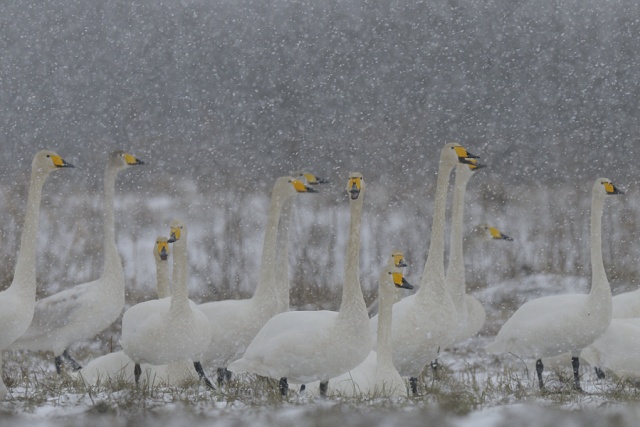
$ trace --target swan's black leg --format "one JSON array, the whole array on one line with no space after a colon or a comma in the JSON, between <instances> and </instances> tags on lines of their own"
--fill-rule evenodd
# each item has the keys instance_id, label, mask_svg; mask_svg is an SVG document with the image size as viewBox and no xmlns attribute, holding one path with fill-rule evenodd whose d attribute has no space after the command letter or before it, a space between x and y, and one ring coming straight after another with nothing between
<instances>
[{"instance_id":1,"label":"swan's black leg","mask_svg":"<svg viewBox=\"0 0 640 427\"><path fill-rule=\"evenodd\" d=\"M415 377L410 377L410 380L409 380L412 393L414 396L418 394L418 379Z\"/></svg>"},{"instance_id":2,"label":"swan's black leg","mask_svg":"<svg viewBox=\"0 0 640 427\"><path fill-rule=\"evenodd\" d=\"M573 370L574 378L574 389L577 390L581 391L580 379L579 374L579 357L572 357L571 360Z\"/></svg>"},{"instance_id":3,"label":"swan's black leg","mask_svg":"<svg viewBox=\"0 0 640 427\"><path fill-rule=\"evenodd\" d=\"M140 364L136 363L134 366L134 376L136 385L138 385L140 376L141 376L141 369Z\"/></svg>"},{"instance_id":4,"label":"swan's black leg","mask_svg":"<svg viewBox=\"0 0 640 427\"><path fill-rule=\"evenodd\" d=\"M283 397L286 397L288 390L288 382L286 377L282 377L279 381L279 388L280 392Z\"/></svg>"},{"instance_id":5,"label":"swan's black leg","mask_svg":"<svg viewBox=\"0 0 640 427\"><path fill-rule=\"evenodd\" d=\"M69 355L68 350L65 349L62 355L63 355L63 357L69 361L72 367L73 371L77 371L83 368L82 367L82 366Z\"/></svg>"},{"instance_id":6,"label":"swan's black leg","mask_svg":"<svg viewBox=\"0 0 640 427\"><path fill-rule=\"evenodd\" d=\"M55 356L55 360L54 358L56 371L59 374L61 374L62 364L63 364L62 357L63 356Z\"/></svg>"},{"instance_id":7,"label":"swan's black leg","mask_svg":"<svg viewBox=\"0 0 640 427\"><path fill-rule=\"evenodd\" d=\"M324 398L327 396L328 385L328 381L329 380L320 382L319 388L320 390L320 396Z\"/></svg>"},{"instance_id":8,"label":"swan's black leg","mask_svg":"<svg viewBox=\"0 0 640 427\"><path fill-rule=\"evenodd\" d=\"M541 390L544 389L544 384L542 378L542 374L544 367L544 366L541 359L536 360L536 370L538 378L539 383L539 387Z\"/></svg>"},{"instance_id":9,"label":"swan's black leg","mask_svg":"<svg viewBox=\"0 0 640 427\"><path fill-rule=\"evenodd\" d=\"M195 369L199 376L204 382L207 387L213 390L215 390L215 388L208 378L207 377L202 367L201 362L197 361L193 362Z\"/></svg>"},{"instance_id":10,"label":"swan's black leg","mask_svg":"<svg viewBox=\"0 0 640 427\"><path fill-rule=\"evenodd\" d=\"M594 368L598 379L603 379L606 377L605 372L598 367L596 367Z\"/></svg>"},{"instance_id":11,"label":"swan's black leg","mask_svg":"<svg viewBox=\"0 0 640 427\"><path fill-rule=\"evenodd\" d=\"M230 376L230 372L225 368L217 368L217 380L218 386L222 386L223 382L226 380L228 381Z\"/></svg>"}]
</instances>

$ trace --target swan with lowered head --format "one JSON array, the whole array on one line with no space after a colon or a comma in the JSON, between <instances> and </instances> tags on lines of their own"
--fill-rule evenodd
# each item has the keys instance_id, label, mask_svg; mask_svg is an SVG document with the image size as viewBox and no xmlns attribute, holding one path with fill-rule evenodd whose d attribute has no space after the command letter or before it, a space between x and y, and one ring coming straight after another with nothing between
<instances>
[{"instance_id":1,"label":"swan with lowered head","mask_svg":"<svg viewBox=\"0 0 640 427\"><path fill-rule=\"evenodd\" d=\"M200 360L210 341L210 331L209 320L188 297L187 280L188 271L187 252L187 228L180 220L174 220L171 224L171 235L168 241L173 244L173 272L171 296L163 299L146 301L129 308L123 315L121 344L124 351L135 363L134 372L136 384L142 372L140 364L145 362L154 365L170 364L186 359L192 360L195 369L209 388L214 388L204 373Z\"/></svg>"},{"instance_id":2,"label":"swan with lowered head","mask_svg":"<svg viewBox=\"0 0 640 427\"><path fill-rule=\"evenodd\" d=\"M470 163L469 159L478 157L471 154L463 147L455 143L448 143L441 149L437 179L433 221L430 246L419 289L416 293L401 300L393 306L392 348L394 364L402 376L410 376L412 393L417 394L417 378L427 363L436 359L439 350L452 343L456 322L455 306L445 284L444 255L444 234L447 193L451 171L459 163ZM375 338L379 320L375 315L370 321L371 331ZM412 325L412 328L407 328L403 325Z\"/></svg>"},{"instance_id":3,"label":"swan with lowered head","mask_svg":"<svg viewBox=\"0 0 640 427\"><path fill-rule=\"evenodd\" d=\"M103 249L104 263L101 276L96 280L75 286L37 301L33 318L28 330L12 345L12 349L39 351L54 351L56 371L60 374L64 356L76 371L81 366L69 355L67 349L72 343L85 339L91 338L112 324L121 314L125 301L125 283L122 265L115 241L114 208L115 179L119 172L131 166L144 164L135 157L122 151L115 151L109 156L104 177Z\"/></svg>"},{"instance_id":4,"label":"swan with lowered head","mask_svg":"<svg viewBox=\"0 0 640 427\"><path fill-rule=\"evenodd\" d=\"M2 380L2 351L6 349L27 330L33 318L36 294L36 243L39 219L39 211L43 186L47 177L52 171L66 167L74 167L52 151L43 150L36 153L32 161L31 175L19 252L17 258L14 275L11 285L5 290L0 293L0 357L0 400L6 396L7 390Z\"/></svg>"},{"instance_id":5,"label":"swan with lowered head","mask_svg":"<svg viewBox=\"0 0 640 427\"><path fill-rule=\"evenodd\" d=\"M599 177L595 182L592 189L590 240L592 279L590 294L570 294L549 296L530 301L522 305L503 326L496 336L495 341L486 347L487 353L496 354L509 352L524 358L533 358L536 362L536 368L540 390L545 387L542 378L543 367L542 358L557 356L566 353L570 353L574 377L574 388L580 390L579 367L579 356L581 351L605 333L611 321L612 305L611 291L604 267L602 256L601 225L604 201L606 195L622 194L609 179Z\"/></svg>"},{"instance_id":6,"label":"swan with lowered head","mask_svg":"<svg viewBox=\"0 0 640 427\"><path fill-rule=\"evenodd\" d=\"M87 384L98 384L105 381L122 380L133 384L135 378L135 362L121 350L104 355L92 360L85 366L78 371L70 373L73 378L81 378ZM187 359L165 365L140 364L142 375L149 384L162 384L168 386L184 386L198 380L198 374L195 370L192 362ZM170 252L167 237L158 236L154 245L153 252L156 268L157 293L159 299L170 297L171 293L168 275L168 257Z\"/></svg>"},{"instance_id":7,"label":"swan with lowered head","mask_svg":"<svg viewBox=\"0 0 640 427\"><path fill-rule=\"evenodd\" d=\"M220 383L226 374L225 369L229 363L241 357L251 341L265 323L275 315L289 310L289 285L287 273L286 245L288 238L288 227L293 197L299 193L315 193L316 191L294 178L286 176L277 179L273 187L263 247L258 284L251 299L239 300L226 300L209 302L198 305L198 309L206 315L210 323L210 344L203 356L203 362L218 367L218 382ZM280 221L283 226L278 234ZM282 242L278 248L278 238ZM280 272L275 271L278 265Z\"/></svg>"},{"instance_id":8,"label":"swan with lowered head","mask_svg":"<svg viewBox=\"0 0 640 427\"><path fill-rule=\"evenodd\" d=\"M365 185L362 173L350 173L346 191L350 194L350 212L351 216L347 248L341 305L339 311L294 311L282 313L273 317L263 326L249 345L243 356L229 365L228 369L236 374L251 373L280 380L281 394L286 395L289 382L303 384L318 380L322 381L320 393L325 395L327 380L353 368L363 361L371 349L371 337L368 326L368 317L359 277L359 262L361 223L363 200Z\"/></svg>"},{"instance_id":9,"label":"swan with lowered head","mask_svg":"<svg viewBox=\"0 0 640 427\"><path fill-rule=\"evenodd\" d=\"M390 256L387 267L381 271L379 283L380 313L378 319L380 323L377 332L378 351L371 351L365 360L355 368L343 374L329 380L328 387L329 393L339 396L346 396L353 397L362 396L396 398L408 397L406 384L393 364L391 344L392 306L397 299L400 289L414 289L404 278L401 267L407 267L402 252L395 252ZM314 384L307 384L310 390L315 389Z\"/></svg>"}]
</instances>

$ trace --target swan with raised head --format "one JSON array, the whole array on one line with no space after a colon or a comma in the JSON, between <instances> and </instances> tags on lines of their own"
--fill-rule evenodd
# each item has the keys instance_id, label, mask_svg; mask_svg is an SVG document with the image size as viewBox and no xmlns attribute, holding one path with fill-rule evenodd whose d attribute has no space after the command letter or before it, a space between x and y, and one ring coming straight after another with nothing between
<instances>
[{"instance_id":1,"label":"swan with raised head","mask_svg":"<svg viewBox=\"0 0 640 427\"><path fill-rule=\"evenodd\" d=\"M427 363L436 359L439 350L452 343L456 322L455 306L445 284L444 253L444 235L447 193L451 171L459 163L470 163L469 159L477 158L460 145L455 143L448 143L441 149L437 179L430 247L418 291L414 294L403 299L393 306L392 348L394 364L402 376L410 376L412 393L417 394L417 378ZM373 336L375 337L379 320L374 315L369 322ZM403 325L412 325L412 328L407 328Z\"/></svg>"},{"instance_id":2,"label":"swan with raised head","mask_svg":"<svg viewBox=\"0 0 640 427\"><path fill-rule=\"evenodd\" d=\"M508 319L496 336L495 341L486 347L487 353L496 354L510 352L522 358L531 358L536 360L536 370L540 389L544 388L542 377L543 367L542 358L557 356L566 353L570 353L574 377L574 389L580 389L579 366L579 356L581 351L605 333L611 321L612 305L611 291L604 267L602 256L601 228L604 200L607 195L622 194L612 182L605 178L598 178L592 188L590 236L590 251L592 275L591 289L589 294L570 294L549 296L526 302Z\"/></svg>"},{"instance_id":3,"label":"swan with raised head","mask_svg":"<svg viewBox=\"0 0 640 427\"><path fill-rule=\"evenodd\" d=\"M369 332L367 311L361 287L359 275L359 264L361 221L365 184L362 174L355 172L349 175L347 190L350 196L350 224L347 248L341 305L339 311L294 311L282 313L273 317L263 326L249 345L243 356L229 365L228 370L237 374L250 373L280 380L280 388L283 395L287 394L288 382L303 384L318 380L322 381L320 395L326 394L326 385L328 380L353 368L363 361L371 350L371 336Z\"/></svg>"},{"instance_id":4,"label":"swan with raised head","mask_svg":"<svg viewBox=\"0 0 640 427\"><path fill-rule=\"evenodd\" d=\"M218 381L221 382L225 374L225 369L229 363L241 357L251 341L266 322L275 315L289 310L289 283L287 274L288 262L286 248L293 197L299 193L315 193L316 191L294 178L286 176L277 179L273 187L263 247L258 284L251 299L239 300L226 300L209 302L198 305L198 309L207 316L211 325L210 332L211 342L203 357L203 362L218 367ZM279 222L283 223L279 233ZM282 242L279 249L278 240ZM277 273L276 264L280 267Z\"/></svg>"},{"instance_id":5,"label":"swan with raised head","mask_svg":"<svg viewBox=\"0 0 640 427\"><path fill-rule=\"evenodd\" d=\"M27 330L33 318L36 294L36 242L38 230L40 205L43 185L48 175L59 168L74 167L52 151L42 150L35 155L32 161L31 174L21 241L12 282L8 288L0 293L0 347L0 400L7 395L7 389L2 379L2 351L6 349Z\"/></svg>"},{"instance_id":6,"label":"swan with raised head","mask_svg":"<svg viewBox=\"0 0 640 427\"><path fill-rule=\"evenodd\" d=\"M108 327L119 318L124 307L125 299L125 283L122 265L115 241L114 208L115 179L119 172L131 166L143 164L139 159L123 151L115 151L109 156L104 177L103 249L104 257L103 271L100 277L96 280L72 287L37 301L33 318L28 330L10 347L14 349L40 351L50 351L54 353L56 370L60 374L64 358L70 362L74 370L80 369L80 365L69 355L67 349L72 343L93 337Z\"/></svg>"},{"instance_id":7,"label":"swan with raised head","mask_svg":"<svg viewBox=\"0 0 640 427\"><path fill-rule=\"evenodd\" d=\"M371 351L365 360L355 368L328 381L328 393L340 396L348 396L353 397L362 396L396 398L407 397L407 389L406 384L393 364L391 346L392 305L397 300L400 289L413 289L413 286L406 281L401 268L406 266L402 252L393 252L389 259L387 266L381 272L379 280L380 313L378 319L380 323L377 333L378 351ZM315 384L307 384L310 390L315 389Z\"/></svg>"},{"instance_id":8,"label":"swan with raised head","mask_svg":"<svg viewBox=\"0 0 640 427\"><path fill-rule=\"evenodd\" d=\"M124 381L132 383L135 381L135 362L121 350L104 355L92 360L85 366L78 371L70 373L73 378L81 378L86 384L98 384L107 381ZM148 384L160 384L168 386L184 386L198 380L198 375L191 361L186 359L166 365L159 365L141 364L141 376L146 379ZM168 264L169 248L168 239L162 235L156 238L153 250L156 269L157 292L159 299L170 297L171 293L168 275Z\"/></svg>"},{"instance_id":9,"label":"swan with raised head","mask_svg":"<svg viewBox=\"0 0 640 427\"><path fill-rule=\"evenodd\" d=\"M135 363L134 370L135 380L137 384L142 372L140 364L147 363L154 365L170 364L186 359L192 360L195 370L209 388L214 388L204 373L200 360L210 341L210 331L209 320L188 297L187 280L188 271L187 252L187 228L179 219L171 222L171 234L168 241L173 244L173 256L172 289L171 296L163 299L146 301L129 308L123 315L121 344L124 351Z\"/></svg>"}]
</instances>

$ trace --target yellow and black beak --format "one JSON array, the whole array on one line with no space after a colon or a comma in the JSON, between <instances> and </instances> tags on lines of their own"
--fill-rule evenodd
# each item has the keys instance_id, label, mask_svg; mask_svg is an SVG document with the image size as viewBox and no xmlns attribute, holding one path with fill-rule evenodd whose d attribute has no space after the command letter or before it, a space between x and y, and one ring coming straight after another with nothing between
<instances>
[{"instance_id":1,"label":"yellow and black beak","mask_svg":"<svg viewBox=\"0 0 640 427\"><path fill-rule=\"evenodd\" d=\"M180 227L172 227L171 229L170 236L167 242L169 243L173 243L179 240L180 239L181 229Z\"/></svg>"},{"instance_id":2,"label":"yellow and black beak","mask_svg":"<svg viewBox=\"0 0 640 427\"><path fill-rule=\"evenodd\" d=\"M407 289L413 289L414 287L405 280L403 274L400 272L389 272L390 275L392 275L393 281L396 288Z\"/></svg>"},{"instance_id":3,"label":"yellow and black beak","mask_svg":"<svg viewBox=\"0 0 640 427\"><path fill-rule=\"evenodd\" d=\"M55 167L62 168L74 168L75 166L67 162L61 157L57 155L51 155L50 157Z\"/></svg>"},{"instance_id":4,"label":"yellow and black beak","mask_svg":"<svg viewBox=\"0 0 640 427\"><path fill-rule=\"evenodd\" d=\"M494 227L489 227L489 231L491 235L492 238L498 240L502 240L513 241L514 239L504 234Z\"/></svg>"},{"instance_id":5,"label":"yellow and black beak","mask_svg":"<svg viewBox=\"0 0 640 427\"><path fill-rule=\"evenodd\" d=\"M611 195L624 194L624 191L621 190L616 187L612 182L604 181L602 183L604 186L605 190L608 195Z\"/></svg>"},{"instance_id":6,"label":"yellow and black beak","mask_svg":"<svg viewBox=\"0 0 640 427\"><path fill-rule=\"evenodd\" d=\"M480 157L478 156L473 154L468 151L463 147L459 145L456 145L452 147L455 151L457 156L460 163L471 164L473 162L469 159L477 159Z\"/></svg>"},{"instance_id":7,"label":"yellow and black beak","mask_svg":"<svg viewBox=\"0 0 640 427\"><path fill-rule=\"evenodd\" d=\"M407 267L407 265L404 259L403 253L401 252L395 252L392 254L393 258L395 267Z\"/></svg>"},{"instance_id":8,"label":"yellow and black beak","mask_svg":"<svg viewBox=\"0 0 640 427\"><path fill-rule=\"evenodd\" d=\"M470 170L474 172L478 170L486 167L487 166L478 162L477 158L471 158L469 159L465 159L465 161L460 163L462 163L467 164Z\"/></svg>"},{"instance_id":9,"label":"yellow and black beak","mask_svg":"<svg viewBox=\"0 0 640 427\"><path fill-rule=\"evenodd\" d=\"M143 162L131 154L125 153L124 156L126 162L128 166L138 165L142 165L145 163Z\"/></svg>"},{"instance_id":10,"label":"yellow and black beak","mask_svg":"<svg viewBox=\"0 0 640 427\"><path fill-rule=\"evenodd\" d=\"M291 182L297 192L304 193L317 193L317 190L314 189L306 185L302 182L301 181L296 179L293 179L289 182Z\"/></svg>"},{"instance_id":11,"label":"yellow and black beak","mask_svg":"<svg viewBox=\"0 0 640 427\"><path fill-rule=\"evenodd\" d=\"M349 193L352 200L357 200L360 194L361 190L361 178L357 177L351 177L348 184L347 189Z\"/></svg>"},{"instance_id":12,"label":"yellow and black beak","mask_svg":"<svg viewBox=\"0 0 640 427\"><path fill-rule=\"evenodd\" d=\"M321 178L313 174L306 172L302 172L301 171L300 176L302 176L306 179L307 183L311 185L324 184L331 182L327 179Z\"/></svg>"},{"instance_id":13,"label":"yellow and black beak","mask_svg":"<svg viewBox=\"0 0 640 427\"><path fill-rule=\"evenodd\" d=\"M158 252L161 260L166 261L168 258L169 252L168 243L167 241L163 241L161 242L157 242L158 248Z\"/></svg>"}]
</instances>

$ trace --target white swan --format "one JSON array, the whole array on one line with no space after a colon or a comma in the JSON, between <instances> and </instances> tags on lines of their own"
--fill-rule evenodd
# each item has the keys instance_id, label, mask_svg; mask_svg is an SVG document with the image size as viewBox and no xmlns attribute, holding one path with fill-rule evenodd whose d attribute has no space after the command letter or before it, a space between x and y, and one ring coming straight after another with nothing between
<instances>
[{"instance_id":1,"label":"white swan","mask_svg":"<svg viewBox=\"0 0 640 427\"><path fill-rule=\"evenodd\" d=\"M446 274L446 286L456 307L457 319L457 330L453 340L454 344L465 340L481 329L486 319L486 312L477 299L466 293L463 228L464 228L464 199L467 185L470 179L481 166L475 160L468 164L457 164L456 171L452 205L449 262Z\"/></svg>"},{"instance_id":2,"label":"white swan","mask_svg":"<svg viewBox=\"0 0 640 427\"><path fill-rule=\"evenodd\" d=\"M5 290L0 293L0 347L0 400L6 396L7 390L2 380L2 351L6 349L27 330L32 319L34 311L36 291L36 243L39 219L39 210L43 185L49 173L59 168L66 167L74 167L54 152L45 150L37 152L32 161L31 175L20 246L13 279L11 285Z\"/></svg>"},{"instance_id":3,"label":"white swan","mask_svg":"<svg viewBox=\"0 0 640 427\"><path fill-rule=\"evenodd\" d=\"M130 166L143 164L135 157L122 151L115 151L109 156L104 177L103 251L105 256L102 274L97 280L75 286L37 301L33 318L29 329L10 347L14 349L40 351L54 351L56 371L60 373L64 357L70 362L75 371L81 366L69 356L67 349L72 343L93 337L116 321L121 314L125 301L125 284L122 264L115 242L114 209L114 198L116 175L121 171Z\"/></svg>"},{"instance_id":4,"label":"white swan","mask_svg":"<svg viewBox=\"0 0 640 427\"><path fill-rule=\"evenodd\" d=\"M289 220L291 214L292 198L299 193L315 193L316 191L305 185L301 181L285 176L277 179L273 187L263 247L258 284L252 298L243 300L226 300L209 302L198 305L198 309L208 317L211 325L211 342L201 361L219 368L219 383L223 377L224 370L229 363L241 357L251 341L266 322L275 315L289 310L288 252L286 250ZM278 237L279 222L284 222ZM282 243L278 247L278 238ZM277 273L276 264L280 267Z\"/></svg>"},{"instance_id":5,"label":"white swan","mask_svg":"<svg viewBox=\"0 0 640 427\"><path fill-rule=\"evenodd\" d=\"M570 294L549 296L530 301L522 305L503 326L492 343L486 347L487 352L494 354L509 352L524 358L532 358L536 360L536 369L540 389L544 387L542 376L543 369L542 358L557 356L563 353L570 353L574 375L574 387L580 390L579 367L579 353L603 334L607 329L611 320L612 304L611 291L603 264L601 242L601 222L605 195L622 193L606 178L597 178L592 189L590 242L592 277L590 294Z\"/></svg>"},{"instance_id":6,"label":"white swan","mask_svg":"<svg viewBox=\"0 0 640 427\"><path fill-rule=\"evenodd\" d=\"M248 372L271 378L280 378L281 393L286 394L289 381L303 384L318 380L322 381L321 394L326 393L326 381L355 367L365 359L371 349L371 337L368 326L368 317L359 277L359 260L362 207L365 187L364 180L360 173L351 173L348 181L347 190L350 195L350 205L351 217L346 257L342 300L339 312L329 311L298 311L281 313L270 319L262 328L249 345L243 357L230 364L228 370L237 374Z\"/></svg>"},{"instance_id":7,"label":"white swan","mask_svg":"<svg viewBox=\"0 0 640 427\"><path fill-rule=\"evenodd\" d=\"M154 365L168 364L187 359L192 360L195 369L208 387L213 388L202 368L200 360L210 341L210 326L207 318L188 297L187 282L188 263L187 258L187 228L180 220L174 220L171 225L171 236L168 242L173 243L173 276L171 297L142 302L128 309L123 316L121 344L124 351L135 363L135 379L137 383L142 372L140 364L145 362Z\"/></svg>"},{"instance_id":8,"label":"white swan","mask_svg":"<svg viewBox=\"0 0 640 427\"><path fill-rule=\"evenodd\" d=\"M444 257L444 234L447 192L451 170L459 163L469 163L468 159L477 157L458 144L448 142L441 151L437 180L430 248L422 276L420 287L416 293L401 300L393 306L393 324L392 335L393 363L403 376L410 376L412 392L417 394L417 378L427 363L436 359L439 349L451 344L456 323L455 307L445 284ZM378 324L377 315L370 319L371 333L375 336ZM413 328L406 328L402 325L413 325Z\"/></svg>"},{"instance_id":9,"label":"white swan","mask_svg":"<svg viewBox=\"0 0 640 427\"><path fill-rule=\"evenodd\" d=\"M329 380L328 389L332 395L353 397L362 396L396 398L407 397L407 389L406 384L393 364L391 346L392 304L396 301L399 289L413 289L413 286L407 283L403 276L401 268L406 266L402 252L394 252L390 257L387 265L381 272L379 279L380 315L377 319L380 323L377 333L378 350L370 352L366 359L355 368L343 374ZM312 383L307 385L310 390L314 389L316 385Z\"/></svg>"},{"instance_id":10,"label":"white swan","mask_svg":"<svg viewBox=\"0 0 640 427\"><path fill-rule=\"evenodd\" d=\"M104 355L94 359L78 371L70 373L73 378L81 378L85 383L95 385L111 381L123 381L131 383L135 381L135 362L121 350ZM198 374L190 360L186 359L166 365L159 365L141 364L141 376L146 379L148 384L160 384L168 386L184 386L198 380ZM157 290L159 299L171 297L168 275L168 261L169 250L167 238L161 236L156 239L153 250L156 268Z\"/></svg>"}]
</instances>

